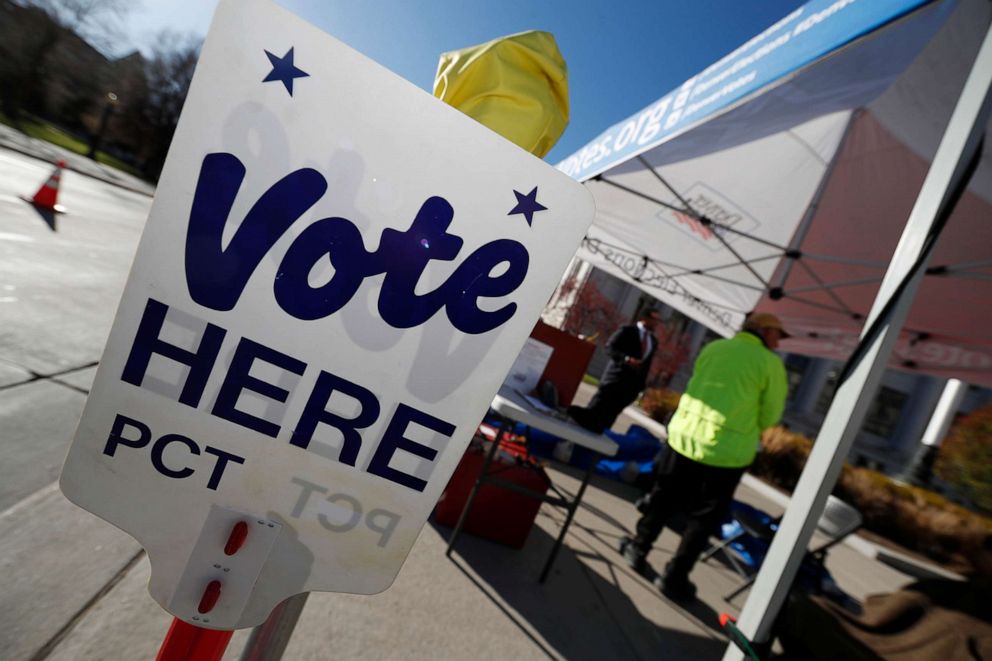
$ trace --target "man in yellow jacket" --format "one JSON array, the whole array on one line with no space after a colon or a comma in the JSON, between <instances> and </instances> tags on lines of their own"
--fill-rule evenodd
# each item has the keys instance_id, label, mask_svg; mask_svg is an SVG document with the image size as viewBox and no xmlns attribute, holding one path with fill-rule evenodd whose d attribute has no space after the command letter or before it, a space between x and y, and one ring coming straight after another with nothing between
<instances>
[{"instance_id":1,"label":"man in yellow jacket","mask_svg":"<svg viewBox=\"0 0 992 661\"><path fill-rule=\"evenodd\" d=\"M782 414L787 393L787 381L783 362L774 352L780 340L788 336L777 316L757 312L747 318L741 331L732 338L714 341L704 348L696 361L691 379L668 426L668 448L658 467L656 483L646 503L646 511L638 522L636 537L623 540L621 549L628 564L638 572L647 570L646 556L672 515L679 513L686 515L686 526L678 549L657 582L661 591L672 599L684 601L695 597L695 587L687 578L696 561L707 545L708 539L728 510L737 484L757 453L761 432L777 423Z\"/></svg>"}]
</instances>

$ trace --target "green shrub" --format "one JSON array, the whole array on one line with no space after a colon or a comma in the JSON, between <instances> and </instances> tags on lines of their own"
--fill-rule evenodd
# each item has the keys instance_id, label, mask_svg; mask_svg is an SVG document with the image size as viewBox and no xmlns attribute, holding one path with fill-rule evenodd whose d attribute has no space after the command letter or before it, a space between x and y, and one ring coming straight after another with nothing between
<instances>
[{"instance_id":1,"label":"green shrub","mask_svg":"<svg viewBox=\"0 0 992 661\"><path fill-rule=\"evenodd\" d=\"M992 514L992 405L977 410L966 416L955 424L940 449L935 466L936 474L972 501L979 510Z\"/></svg>"},{"instance_id":2,"label":"green shrub","mask_svg":"<svg viewBox=\"0 0 992 661\"><path fill-rule=\"evenodd\" d=\"M682 394L672 390L659 388L651 388L644 391L639 403L640 407L648 416L657 421L662 423L666 423L671 415L676 409Z\"/></svg>"},{"instance_id":3,"label":"green shrub","mask_svg":"<svg viewBox=\"0 0 992 661\"><path fill-rule=\"evenodd\" d=\"M973 567L986 537L992 535L992 519L966 509L929 490L897 482L882 474L868 469L845 466L835 491L836 495L858 507L864 517L868 528L908 548L913 549L941 562L965 562Z\"/></svg>"},{"instance_id":4,"label":"green shrub","mask_svg":"<svg viewBox=\"0 0 992 661\"><path fill-rule=\"evenodd\" d=\"M750 469L752 473L789 492L793 490L812 447L812 441L803 435L791 432L781 427L775 427L765 431L762 437L761 449Z\"/></svg>"},{"instance_id":5,"label":"green shrub","mask_svg":"<svg viewBox=\"0 0 992 661\"><path fill-rule=\"evenodd\" d=\"M992 519L964 508L931 491L897 482L877 471L845 465L834 491L835 495L856 507L861 512L867 529L940 562L966 564L976 572L987 573L989 569L985 556L992 533ZM750 470L754 474L790 492L794 489L813 444L808 437L777 427L764 432L761 450Z\"/></svg>"}]
</instances>

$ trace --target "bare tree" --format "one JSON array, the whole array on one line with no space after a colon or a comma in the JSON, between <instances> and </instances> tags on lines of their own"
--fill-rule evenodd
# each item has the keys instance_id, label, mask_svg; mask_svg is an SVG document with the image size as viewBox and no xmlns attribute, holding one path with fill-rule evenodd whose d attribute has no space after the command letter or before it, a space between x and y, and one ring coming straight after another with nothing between
<instances>
[{"instance_id":1,"label":"bare tree","mask_svg":"<svg viewBox=\"0 0 992 661\"><path fill-rule=\"evenodd\" d=\"M115 42L121 35L121 19L138 3L125 0L23 0L25 5L36 7L48 15L51 20L64 31L73 32L100 50L111 50Z\"/></svg>"},{"instance_id":2,"label":"bare tree","mask_svg":"<svg viewBox=\"0 0 992 661\"><path fill-rule=\"evenodd\" d=\"M202 41L194 36L180 34L170 31L163 31L159 35L151 57L146 61L145 72L146 96L141 109L141 119L145 133L145 149L142 160L142 169L148 176L156 177L160 173L190 85Z\"/></svg>"},{"instance_id":3,"label":"bare tree","mask_svg":"<svg viewBox=\"0 0 992 661\"><path fill-rule=\"evenodd\" d=\"M64 58L56 67L55 56L58 45L73 38L99 57L90 44L109 46L117 32L120 19L131 6L123 0L0 0L0 71L0 98L4 112L15 124L19 123L23 110L45 115L51 110L48 95L54 79L64 79L62 87L73 91L72 97L78 98L88 92L87 87L97 84L91 77L79 74L85 67L71 58Z\"/></svg>"}]
</instances>

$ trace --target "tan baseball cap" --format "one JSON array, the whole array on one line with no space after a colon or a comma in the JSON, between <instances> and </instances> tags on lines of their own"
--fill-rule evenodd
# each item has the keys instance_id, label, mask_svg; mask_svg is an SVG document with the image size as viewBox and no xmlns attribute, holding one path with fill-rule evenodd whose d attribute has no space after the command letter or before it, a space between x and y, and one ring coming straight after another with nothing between
<instances>
[{"instance_id":1,"label":"tan baseball cap","mask_svg":"<svg viewBox=\"0 0 992 661\"><path fill-rule=\"evenodd\" d=\"M780 319L773 314L761 312L752 314L746 319L745 326L758 329L765 329L769 328L779 330L783 339L791 336L785 329Z\"/></svg>"}]
</instances>

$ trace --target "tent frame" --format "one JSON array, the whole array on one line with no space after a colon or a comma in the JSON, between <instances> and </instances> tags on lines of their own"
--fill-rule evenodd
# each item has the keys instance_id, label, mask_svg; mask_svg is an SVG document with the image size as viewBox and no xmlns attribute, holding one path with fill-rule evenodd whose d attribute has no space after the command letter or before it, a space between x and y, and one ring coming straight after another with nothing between
<instances>
[{"instance_id":1,"label":"tent frame","mask_svg":"<svg viewBox=\"0 0 992 661\"><path fill-rule=\"evenodd\" d=\"M837 390L791 500L745 604L737 626L747 638L760 644L768 644L774 623L786 599L817 522L863 420L927 268L927 264L936 239L976 167L992 104L992 27L987 32L947 126L871 310L858 347L838 381ZM723 661L737 661L744 658L742 651L730 643Z\"/></svg>"},{"instance_id":2,"label":"tent frame","mask_svg":"<svg viewBox=\"0 0 992 661\"><path fill-rule=\"evenodd\" d=\"M864 109L855 109L851 113L828 166L788 246L782 245L712 219L695 209L648 161L642 153L633 157L674 197L677 203L668 202L652 194L610 179L603 171L586 181L604 184L679 214L684 214L708 229L733 258L731 262L703 268L695 268L661 260L626 246L613 244L601 239L586 239L584 246L594 253L601 253L590 244L604 245L641 263L632 270L616 262L612 262L640 286L656 286L642 278L647 266L654 266L670 283L684 277L702 277L753 291L767 292L770 300L788 299L810 307L828 311L853 321L864 322L865 315L852 309L835 290L882 283L888 264L803 251L801 247L853 125ZM968 280L992 281L992 273L975 270L992 267L992 259L971 263L939 265L926 269L925 276ZM825 281L812 266L813 262L828 262L877 269L878 274L849 280ZM745 260L721 233L731 234L767 247L774 253ZM679 285L680 294L700 308L717 307L744 316L750 312L691 295ZM780 258L782 262L779 272L766 279L755 270L753 264ZM785 286L794 267L799 267L815 284L792 287ZM746 269L754 282L746 282L715 273L719 271L739 267ZM830 298L830 303L814 300L802 295L819 292ZM907 332L916 334L916 341L930 339L930 334L907 328Z\"/></svg>"}]
</instances>

